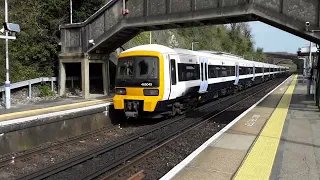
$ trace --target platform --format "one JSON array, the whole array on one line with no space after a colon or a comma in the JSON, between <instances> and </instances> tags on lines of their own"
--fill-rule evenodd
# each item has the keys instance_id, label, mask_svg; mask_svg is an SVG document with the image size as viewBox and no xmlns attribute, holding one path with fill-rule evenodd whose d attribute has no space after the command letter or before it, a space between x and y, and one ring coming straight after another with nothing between
<instances>
[{"instance_id":1,"label":"platform","mask_svg":"<svg viewBox=\"0 0 320 180\"><path fill-rule=\"evenodd\" d=\"M12 108L8 110L2 107L0 109L0 134L6 132L12 131L33 126L47 124L45 123L50 123L64 119L69 118L75 115L79 115L88 113L90 111L101 111L101 108L105 110L108 105L112 104L112 97L105 96L93 99L86 100L82 99L62 99L44 102L37 103L29 105L22 105Z\"/></svg>"},{"instance_id":2,"label":"platform","mask_svg":"<svg viewBox=\"0 0 320 180\"><path fill-rule=\"evenodd\" d=\"M211 138L179 164L160 179L169 179L182 180L191 179L213 179L217 180L224 179L289 179L319 179L320 175L320 112L312 98L306 95L307 89L306 84L302 84L299 80L302 76L292 76L286 81L233 121L218 133Z\"/></svg>"}]
</instances>

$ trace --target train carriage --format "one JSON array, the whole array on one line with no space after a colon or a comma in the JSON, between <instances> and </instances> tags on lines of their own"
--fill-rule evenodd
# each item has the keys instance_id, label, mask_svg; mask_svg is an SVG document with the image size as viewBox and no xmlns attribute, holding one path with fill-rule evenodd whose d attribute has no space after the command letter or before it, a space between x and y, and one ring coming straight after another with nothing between
<instances>
[{"instance_id":1,"label":"train carriage","mask_svg":"<svg viewBox=\"0 0 320 180\"><path fill-rule=\"evenodd\" d=\"M237 56L225 53L209 51L193 51L182 49L174 49L160 45L153 44L138 46L127 50L121 53L118 59L116 79L116 94L113 100L115 109L123 110L127 117L137 117L140 115L155 115L160 116L181 114L183 110L195 106L199 103L244 89L256 84L262 83L277 76L284 75L281 71L282 68L287 72L289 68L259 62L249 61Z\"/></svg>"}]
</instances>

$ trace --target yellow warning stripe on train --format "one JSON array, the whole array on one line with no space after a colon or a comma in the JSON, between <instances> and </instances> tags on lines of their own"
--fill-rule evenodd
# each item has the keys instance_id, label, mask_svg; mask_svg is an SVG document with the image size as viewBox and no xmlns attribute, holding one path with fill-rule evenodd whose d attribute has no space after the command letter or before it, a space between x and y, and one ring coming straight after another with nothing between
<instances>
[{"instance_id":1,"label":"yellow warning stripe on train","mask_svg":"<svg viewBox=\"0 0 320 180\"><path fill-rule=\"evenodd\" d=\"M272 168L277 151L281 136L283 127L285 122L291 100L292 96L297 80L297 75L296 75L285 93L281 99L277 107L274 111L263 130L259 136L257 140L248 154L242 165L239 169L234 178L236 180L268 180L272 170Z\"/></svg>"}]
</instances>

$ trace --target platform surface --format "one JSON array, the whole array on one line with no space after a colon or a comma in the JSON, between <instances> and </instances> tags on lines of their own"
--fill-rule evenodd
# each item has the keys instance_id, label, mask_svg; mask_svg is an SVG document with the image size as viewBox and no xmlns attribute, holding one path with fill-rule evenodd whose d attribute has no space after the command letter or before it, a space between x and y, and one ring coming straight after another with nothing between
<instances>
[{"instance_id":1,"label":"platform surface","mask_svg":"<svg viewBox=\"0 0 320 180\"><path fill-rule=\"evenodd\" d=\"M105 96L101 97L89 99L75 98L73 98L61 99L48 101L25 105L15 105L10 108L12 109L5 109L4 107L0 107L0 122L3 121L27 117L56 112L67 110L84 107L95 105L97 104L108 103L112 102L112 96Z\"/></svg>"},{"instance_id":2,"label":"platform surface","mask_svg":"<svg viewBox=\"0 0 320 180\"><path fill-rule=\"evenodd\" d=\"M203 146L201 151L197 155L192 154L168 173L161 179L173 179L177 180L196 179L259 179L319 179L320 175L320 113L313 100L306 95L307 89L306 85L297 80L301 78L301 76L292 76L255 107L241 118L238 119L232 126L228 127L222 135L212 141L208 140ZM190 158L192 161L185 161ZM201 148L200 146L195 152Z\"/></svg>"}]
</instances>

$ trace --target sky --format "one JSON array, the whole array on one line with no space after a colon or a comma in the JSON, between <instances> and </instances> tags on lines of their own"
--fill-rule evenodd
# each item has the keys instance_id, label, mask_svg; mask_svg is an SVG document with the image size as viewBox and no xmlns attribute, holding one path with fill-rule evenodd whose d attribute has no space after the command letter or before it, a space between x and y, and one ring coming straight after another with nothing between
<instances>
[{"instance_id":1,"label":"sky","mask_svg":"<svg viewBox=\"0 0 320 180\"><path fill-rule=\"evenodd\" d=\"M255 43L255 47L262 47L264 50L264 52L283 52L296 53L300 47L308 46L309 45L309 41L307 41L301 38L281 30L277 28L275 28L267 24L265 24L261 22L250 22L249 24L252 29L252 33L254 38Z\"/></svg>"}]
</instances>

